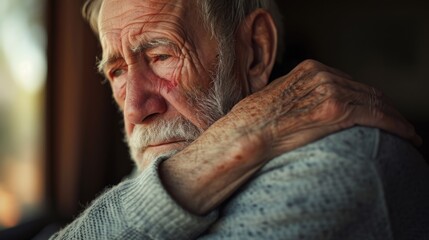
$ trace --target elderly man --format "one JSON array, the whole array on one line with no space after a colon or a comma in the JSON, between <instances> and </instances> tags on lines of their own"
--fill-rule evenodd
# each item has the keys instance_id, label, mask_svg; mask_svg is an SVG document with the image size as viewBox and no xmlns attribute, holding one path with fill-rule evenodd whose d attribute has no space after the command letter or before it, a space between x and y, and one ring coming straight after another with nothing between
<instances>
[{"instance_id":1,"label":"elderly man","mask_svg":"<svg viewBox=\"0 0 429 240\"><path fill-rule=\"evenodd\" d=\"M423 218L428 212L429 196L423 190L429 181L428 169L423 160L411 145L376 128L357 127L331 134L357 124L383 128L415 142L419 141L406 121L388 106L381 107L381 95L366 86L350 81L348 75L311 60L303 62L287 75L268 84L272 69L276 61L278 12L273 1L244 0L95 0L86 5L85 12L102 45L103 55L99 67L111 84L114 98L124 115L125 128L131 154L139 170L138 176L123 182L101 196L76 220L52 237L62 239L219 239L388 239L405 237L416 238L424 236Z\"/></svg>"}]
</instances>

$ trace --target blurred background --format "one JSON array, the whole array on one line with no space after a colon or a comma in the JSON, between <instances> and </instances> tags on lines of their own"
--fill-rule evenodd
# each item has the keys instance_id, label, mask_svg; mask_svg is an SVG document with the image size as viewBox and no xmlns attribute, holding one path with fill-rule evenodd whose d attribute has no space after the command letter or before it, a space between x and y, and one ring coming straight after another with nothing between
<instances>
[{"instance_id":1,"label":"blurred background","mask_svg":"<svg viewBox=\"0 0 429 240\"><path fill-rule=\"evenodd\" d=\"M80 12L84 0L0 0L0 239L30 239L35 236L43 239L79 214L85 206L108 186L116 184L133 169L123 139L121 116L114 104L109 87L96 72L95 62L101 51L95 36L81 17ZM284 16L286 44L284 73L306 58L312 58L345 71L356 80L375 86L389 96L399 111L414 124L424 141L424 145L418 149L428 158L429 140L429 35L429 2L416 0L402 1L397 0L325 1L308 0L298 1L278 1Z\"/></svg>"}]
</instances>

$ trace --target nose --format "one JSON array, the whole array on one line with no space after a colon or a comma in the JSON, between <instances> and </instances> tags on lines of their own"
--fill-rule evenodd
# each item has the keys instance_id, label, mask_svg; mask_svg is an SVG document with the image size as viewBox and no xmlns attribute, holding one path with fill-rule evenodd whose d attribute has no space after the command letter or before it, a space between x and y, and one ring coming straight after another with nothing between
<instances>
[{"instance_id":1,"label":"nose","mask_svg":"<svg viewBox=\"0 0 429 240\"><path fill-rule=\"evenodd\" d=\"M126 123L135 125L137 124L141 124L148 120L153 116L164 113L167 109L167 105L165 100L160 93L160 85L159 81L161 81L157 76L149 71L145 71L144 66L134 66L136 67L129 68L126 88L126 92L124 108L124 116Z\"/></svg>"}]
</instances>

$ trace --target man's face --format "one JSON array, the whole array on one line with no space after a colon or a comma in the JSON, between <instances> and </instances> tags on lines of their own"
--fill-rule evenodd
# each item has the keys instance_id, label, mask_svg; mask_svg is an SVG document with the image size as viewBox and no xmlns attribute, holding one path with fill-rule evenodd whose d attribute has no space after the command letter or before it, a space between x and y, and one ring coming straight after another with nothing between
<instances>
[{"instance_id":1,"label":"man's face","mask_svg":"<svg viewBox=\"0 0 429 240\"><path fill-rule=\"evenodd\" d=\"M153 158L168 153L178 151L184 148L213 122L205 115L209 110L201 106L198 102L205 99L212 85L213 75L216 69L218 48L217 43L203 27L197 16L193 1L171 0L105 0L100 11L99 24L100 39L103 50L103 58L101 66L111 85L115 100L123 112L126 134L133 157L140 169Z\"/></svg>"}]
</instances>

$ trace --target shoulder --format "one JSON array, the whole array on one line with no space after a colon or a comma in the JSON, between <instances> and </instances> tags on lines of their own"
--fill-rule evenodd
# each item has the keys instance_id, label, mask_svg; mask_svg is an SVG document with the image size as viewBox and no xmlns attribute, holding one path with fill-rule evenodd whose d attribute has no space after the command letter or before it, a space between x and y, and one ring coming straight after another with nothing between
<instances>
[{"instance_id":1,"label":"shoulder","mask_svg":"<svg viewBox=\"0 0 429 240\"><path fill-rule=\"evenodd\" d=\"M309 144L281 155L267 163L260 172L261 175L276 169L281 169L285 168L289 170L304 169L310 168L325 169L339 167L353 167L365 166L372 163L373 159L377 157L377 153L379 144L380 134L382 134L379 129L363 127L355 127L335 133Z\"/></svg>"},{"instance_id":2,"label":"shoulder","mask_svg":"<svg viewBox=\"0 0 429 240\"><path fill-rule=\"evenodd\" d=\"M354 127L348 129L337 132L307 145L303 147L287 153L279 157L287 157L288 154L292 155L305 153L312 152L320 152L318 153L327 152L334 153L340 155L344 155L349 157L353 156L355 158L371 158L375 157L376 152L378 148L379 140L381 134L380 130L375 128L361 127Z\"/></svg>"},{"instance_id":3,"label":"shoulder","mask_svg":"<svg viewBox=\"0 0 429 240\"><path fill-rule=\"evenodd\" d=\"M318 141L282 155L272 160L258 172L250 182L244 186L224 208L223 213L226 217L216 225L217 229L227 229L232 232L249 231L253 229L256 233L263 233L267 239L281 239L282 237L316 239L326 238L343 239L344 229L349 229L352 225L358 239L371 239L367 237L386 236L388 240L390 233L387 214L384 203L384 199L376 168L370 159L376 150L379 131L375 129L358 127L333 134ZM248 224L242 228L232 229L227 225L236 221L242 221Z\"/></svg>"},{"instance_id":4,"label":"shoulder","mask_svg":"<svg viewBox=\"0 0 429 240\"><path fill-rule=\"evenodd\" d=\"M412 158L419 162L424 162L421 156L413 146L408 142L398 137L385 132L376 128L358 126L337 132L312 143L306 145L302 147L283 154L267 163L262 171L284 166L294 163L316 160L321 164L328 159L327 166L332 166L337 162L332 160L337 160L342 159L346 165L350 164L373 165L378 169L388 158L391 163L399 164L406 158Z\"/></svg>"},{"instance_id":5,"label":"shoulder","mask_svg":"<svg viewBox=\"0 0 429 240\"><path fill-rule=\"evenodd\" d=\"M272 178L290 179L299 176L301 183L319 185L321 183L313 178L319 178L324 180L329 179L337 185L345 181L354 181L354 184L363 184L366 180L366 185L370 179L372 182L378 176L377 169L375 164L380 143L380 134L384 134L379 129L363 127L354 127L330 135L317 141L292 151L283 154L267 163L255 177L259 181L269 180Z\"/></svg>"},{"instance_id":6,"label":"shoulder","mask_svg":"<svg viewBox=\"0 0 429 240\"><path fill-rule=\"evenodd\" d=\"M290 175L294 176L298 174L310 178L316 176L321 176L338 179L337 181L362 179L354 183L371 182L378 182L385 190L392 191L397 188L398 180L405 184L414 179L428 178L429 174L428 165L419 153L411 144L396 136L387 133L379 129L363 127L354 127L330 135L317 141L292 151L283 154L267 163L255 177L255 181L262 181L277 177L286 178Z\"/></svg>"},{"instance_id":7,"label":"shoulder","mask_svg":"<svg viewBox=\"0 0 429 240\"><path fill-rule=\"evenodd\" d=\"M417 223L416 219L423 219L425 206L429 206L429 198L422 196L423 184L418 185L418 181L411 182L412 170L402 170L401 176L397 174L401 167L400 162L413 162L403 156L419 157L412 146L401 139L375 128L355 127L331 135L295 150L285 153L269 162L244 186L234 196L222 209L222 218L210 229L214 233L224 233L229 236L246 236L246 239L286 239L392 239L392 233L399 236L418 236L422 228L421 221ZM412 196L412 201L404 201L403 196ZM411 185L419 191L406 191ZM405 229L400 226L407 226L402 234L398 229ZM415 209L414 213L410 213L410 209Z\"/></svg>"},{"instance_id":8,"label":"shoulder","mask_svg":"<svg viewBox=\"0 0 429 240\"><path fill-rule=\"evenodd\" d=\"M276 186L275 192L271 197L280 201L292 202L292 206L306 209L312 206L318 206L311 211L320 213L328 209L344 222L353 221L371 223L372 227L368 228L361 225L362 229L370 230L392 228L386 232L392 231L396 236L419 236L423 234L428 234L423 222L429 215L429 166L413 145L398 137L375 128L355 127L328 136L315 142L277 157L266 164L249 185L249 191L258 191L264 195L271 186Z\"/></svg>"}]
</instances>

